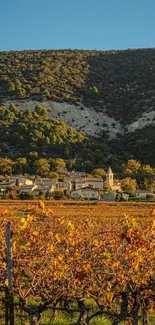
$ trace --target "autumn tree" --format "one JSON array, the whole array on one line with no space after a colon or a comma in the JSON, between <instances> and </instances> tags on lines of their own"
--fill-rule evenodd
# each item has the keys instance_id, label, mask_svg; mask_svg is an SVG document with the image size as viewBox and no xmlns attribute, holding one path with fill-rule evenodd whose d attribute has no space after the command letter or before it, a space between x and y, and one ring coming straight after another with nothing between
<instances>
[{"instance_id":1,"label":"autumn tree","mask_svg":"<svg viewBox=\"0 0 155 325\"><path fill-rule=\"evenodd\" d=\"M131 196L135 196L136 192L136 180L129 177L127 177L121 180L121 187L123 191L127 193Z\"/></svg>"},{"instance_id":2,"label":"autumn tree","mask_svg":"<svg viewBox=\"0 0 155 325\"><path fill-rule=\"evenodd\" d=\"M93 175L99 176L103 178L105 177L106 173L104 169L102 168L97 168L93 169L94 170L90 173Z\"/></svg>"}]
</instances>

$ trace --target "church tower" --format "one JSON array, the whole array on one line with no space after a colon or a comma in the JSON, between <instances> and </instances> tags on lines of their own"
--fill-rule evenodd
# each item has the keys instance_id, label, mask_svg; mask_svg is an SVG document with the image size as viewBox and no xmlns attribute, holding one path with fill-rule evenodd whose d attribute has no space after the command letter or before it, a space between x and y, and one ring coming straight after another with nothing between
<instances>
[{"instance_id":1,"label":"church tower","mask_svg":"<svg viewBox=\"0 0 155 325\"><path fill-rule=\"evenodd\" d=\"M106 175L106 185L109 185L111 188L113 185L113 173L110 167L109 167L107 172Z\"/></svg>"}]
</instances>

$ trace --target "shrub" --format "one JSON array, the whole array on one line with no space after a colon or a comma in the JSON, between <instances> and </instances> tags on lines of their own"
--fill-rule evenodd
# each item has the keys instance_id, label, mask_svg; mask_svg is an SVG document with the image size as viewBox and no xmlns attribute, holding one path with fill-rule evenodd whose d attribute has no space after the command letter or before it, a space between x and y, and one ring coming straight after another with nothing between
<instances>
[{"instance_id":1,"label":"shrub","mask_svg":"<svg viewBox=\"0 0 155 325\"><path fill-rule=\"evenodd\" d=\"M29 200L37 198L36 197L34 193L32 192L22 192L19 194L19 198L23 200Z\"/></svg>"}]
</instances>

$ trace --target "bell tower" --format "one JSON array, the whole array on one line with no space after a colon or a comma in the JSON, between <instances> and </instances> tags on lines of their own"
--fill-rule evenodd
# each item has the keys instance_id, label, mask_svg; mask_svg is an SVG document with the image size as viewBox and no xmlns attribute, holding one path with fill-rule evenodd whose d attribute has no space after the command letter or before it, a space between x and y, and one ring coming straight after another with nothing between
<instances>
[{"instance_id":1,"label":"bell tower","mask_svg":"<svg viewBox=\"0 0 155 325\"><path fill-rule=\"evenodd\" d=\"M113 173L111 168L109 167L107 172L106 175L106 184L110 186L111 188L113 185Z\"/></svg>"}]
</instances>

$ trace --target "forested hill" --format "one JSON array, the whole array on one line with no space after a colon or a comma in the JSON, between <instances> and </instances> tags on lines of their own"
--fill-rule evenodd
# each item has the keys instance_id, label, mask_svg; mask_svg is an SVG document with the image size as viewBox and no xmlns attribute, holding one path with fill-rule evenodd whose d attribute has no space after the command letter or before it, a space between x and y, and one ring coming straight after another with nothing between
<instances>
[{"instance_id":1,"label":"forested hill","mask_svg":"<svg viewBox=\"0 0 155 325\"><path fill-rule=\"evenodd\" d=\"M28 98L40 100L50 100L79 105L81 97L84 105L88 107L92 107L97 111L105 111L108 115L123 123L131 123L142 115L142 113L154 109L155 105L155 49L136 49L138 50L110 51L62 50L25 51L17 52L12 51L8 52L0 52L0 94L1 100L12 99L24 99Z\"/></svg>"},{"instance_id":2,"label":"forested hill","mask_svg":"<svg viewBox=\"0 0 155 325\"><path fill-rule=\"evenodd\" d=\"M2 106L0 108L0 158L8 158L14 161L19 158L23 158L27 160L30 172L33 172L33 167L38 159L43 158L46 160L60 158L65 160L69 169L75 168L80 170L84 170L88 171L98 165L102 166L106 164L108 157L108 148L104 143L88 137L84 134L79 132L72 128L67 126L64 122L55 120L48 117L48 110L40 105L36 105L33 112L29 107L24 111L12 104L11 104L9 108Z\"/></svg>"},{"instance_id":3,"label":"forested hill","mask_svg":"<svg viewBox=\"0 0 155 325\"><path fill-rule=\"evenodd\" d=\"M113 166L119 165L124 160L133 158L155 166L155 151L153 142L155 131L155 49L134 49L136 50L114 51L60 50L20 51L0 52L0 92L1 114L1 138L0 142L1 156L8 156L13 159L24 154L28 156L29 152L37 152L39 156L48 157L59 156L65 159L81 159L82 164L95 166L109 164ZM9 107L14 107L24 111L28 109L29 121L24 116L24 125L22 125L23 116L17 113L11 122L4 121L3 111L7 116ZM50 108L48 122L40 117L35 120L34 113L35 107L38 103ZM72 134L68 145L68 132ZM75 131L69 131L68 126L73 127ZM62 125L54 119L67 123ZM57 130L61 129L59 138ZM34 111L30 113L28 106ZM16 106L9 106L12 102ZM95 140L95 136L100 137ZM56 138L54 133L56 129Z\"/></svg>"}]
</instances>

